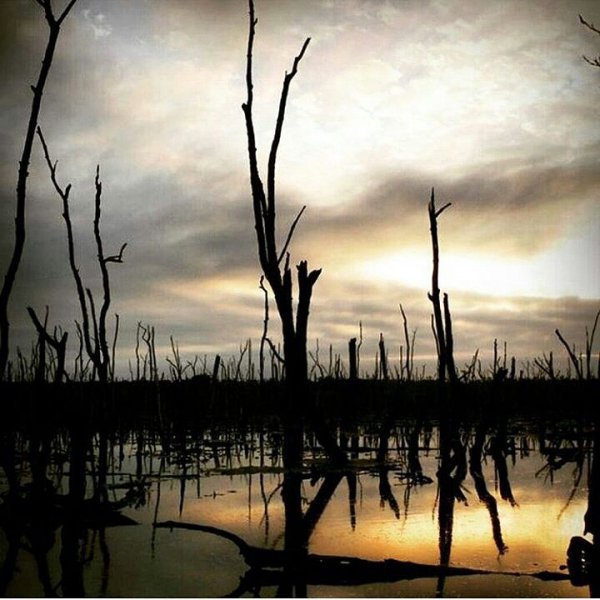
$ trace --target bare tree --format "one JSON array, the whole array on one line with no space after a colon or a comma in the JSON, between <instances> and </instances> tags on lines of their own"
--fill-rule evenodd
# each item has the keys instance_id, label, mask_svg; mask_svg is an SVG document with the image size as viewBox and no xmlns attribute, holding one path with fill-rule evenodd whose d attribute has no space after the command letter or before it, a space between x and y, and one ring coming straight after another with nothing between
<instances>
[{"instance_id":1,"label":"bare tree","mask_svg":"<svg viewBox=\"0 0 600 600\"><path fill-rule=\"evenodd\" d=\"M257 238L259 261L265 277L273 292L282 327L286 380L291 383L307 381L307 351L306 347L309 310L313 287L321 273L321 269L309 271L307 261L303 260L297 266L298 299L295 317L293 305L292 274L288 250L294 231L306 207L302 208L292 223L282 248L278 249L276 226L276 210L275 177L277 154L282 132L289 89L310 40L306 39L299 53L294 60L292 70L285 74L280 98L276 124L268 161L267 184L266 193L258 168L256 143L252 109L253 104L252 60L256 23L253 0L249 0L249 34L248 38L246 72L247 100L242 106L245 117L254 218Z\"/></svg>"},{"instance_id":2,"label":"bare tree","mask_svg":"<svg viewBox=\"0 0 600 600\"><path fill-rule=\"evenodd\" d=\"M406 315L401 303L400 302L399 306L403 321L403 325L406 348L406 360L404 364L401 358L401 372L406 372L406 381L411 381L413 377L414 349L414 342L416 334L416 330L413 330L412 343L408 332L408 323Z\"/></svg>"},{"instance_id":3,"label":"bare tree","mask_svg":"<svg viewBox=\"0 0 600 600\"><path fill-rule=\"evenodd\" d=\"M51 66L62 23L70 12L76 0L71 0L57 18L53 12L51 0L35 0L44 10L45 16L49 29L48 39L42 64L36 84L32 87L33 97L28 125L18 170L17 189L17 200L15 222L15 241L12 256L4 278L3 286L0 292L0 380L4 378L9 352L9 334L8 305L23 252L26 235L25 227L26 189L30 159L34 137L40 111L44 88Z\"/></svg>"},{"instance_id":4,"label":"bare tree","mask_svg":"<svg viewBox=\"0 0 600 600\"><path fill-rule=\"evenodd\" d=\"M37 132L41 142L53 185L63 203L63 216L66 225L69 261L71 270L74 278L82 317L82 331L85 348L100 382L106 382L112 372L111 367L111 360L107 339L106 320L111 300L110 282L107 263L123 263L123 252L127 244L122 245L118 254L105 257L100 230L101 204L102 186L99 167L97 165L94 183L95 187L95 209L93 227L97 253L97 258L101 273L103 292L103 299L98 316L91 290L84 287L75 259L74 240L69 207L70 183L64 189L59 184L56 177L57 163L51 161L47 145L39 126Z\"/></svg>"},{"instance_id":5,"label":"bare tree","mask_svg":"<svg viewBox=\"0 0 600 600\"><path fill-rule=\"evenodd\" d=\"M586 339L585 358L585 368L586 366L585 377L591 380L593 376L591 363L593 346L595 334L600 316L600 311L597 311L591 333L591 335L587 327L585 330ZM572 364L578 379L584 379L583 362L582 357L578 358L575 353L575 346L571 347L562 335L559 329L555 329L555 333L558 338L565 348L571 363ZM600 366L597 375L600 379Z\"/></svg>"},{"instance_id":6,"label":"bare tree","mask_svg":"<svg viewBox=\"0 0 600 600\"><path fill-rule=\"evenodd\" d=\"M65 368L66 345L68 337L68 332L61 332L60 340L58 336L58 329L56 326L52 335L48 333L47 325L48 315L48 308L47 306L43 325L32 307L27 307L27 310L38 333L38 337L40 342L40 348L47 344L55 351L56 355L55 383L59 383L68 378ZM45 380L45 361L44 354L40 350L39 364L40 376L35 378L39 381Z\"/></svg>"},{"instance_id":7,"label":"bare tree","mask_svg":"<svg viewBox=\"0 0 600 600\"><path fill-rule=\"evenodd\" d=\"M439 248L437 224L437 219L445 209L452 205L448 203L436 210L435 203L434 189L432 188L430 201L428 207L433 256L432 281L432 288L428 296L433 305L432 327L438 355L438 381L445 381L447 372L450 381L454 383L458 381L453 355L453 338L451 317L448 299L446 292L443 297L443 306L444 312L442 317L442 308L440 302L440 291L438 282L439 266Z\"/></svg>"},{"instance_id":8,"label":"bare tree","mask_svg":"<svg viewBox=\"0 0 600 600\"><path fill-rule=\"evenodd\" d=\"M386 381L389 379L388 368L387 353L385 347L385 343L383 333L380 333L379 343L378 343L380 362L379 360L381 374L381 378Z\"/></svg>"},{"instance_id":9,"label":"bare tree","mask_svg":"<svg viewBox=\"0 0 600 600\"><path fill-rule=\"evenodd\" d=\"M310 37L305 40L298 55L294 59L291 72L285 74L279 104L274 134L268 160L266 193L258 168L256 141L253 119L253 91L252 68L253 48L257 20L255 16L253 0L249 0L249 30L246 63L246 77L247 99L241 106L245 117L253 209L259 260L264 276L272 289L281 323L283 339L283 356L285 367L285 379L288 386L288 407L290 411L290 421L287 425L288 433L300 444L301 433L291 414L299 409L301 404L306 405L317 438L330 457L342 465L348 459L318 414L314 400L308 394L304 395L304 385L308 380L307 335L309 312L313 288L321 273L320 269L309 271L307 261L303 259L297 266L298 299L294 315L292 280L292 273L288 249L296 227L305 209L301 209L293 221L280 250L277 243L275 178L277 154L282 132L290 85L297 72L298 66L310 42Z\"/></svg>"},{"instance_id":10,"label":"bare tree","mask_svg":"<svg viewBox=\"0 0 600 600\"><path fill-rule=\"evenodd\" d=\"M591 23L587 21L579 14L579 19L580 23L593 32L600 36L600 30ZM583 55L583 59L589 64L595 67L600 68L600 55L592 58L586 57L588 56Z\"/></svg>"}]
</instances>

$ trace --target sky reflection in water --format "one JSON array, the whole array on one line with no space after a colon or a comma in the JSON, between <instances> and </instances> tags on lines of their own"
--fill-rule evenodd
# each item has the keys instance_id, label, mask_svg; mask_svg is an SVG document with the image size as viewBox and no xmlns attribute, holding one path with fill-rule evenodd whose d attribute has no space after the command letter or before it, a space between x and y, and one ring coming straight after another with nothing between
<instances>
[{"instance_id":1,"label":"sky reflection in water","mask_svg":"<svg viewBox=\"0 0 600 600\"><path fill-rule=\"evenodd\" d=\"M212 445L209 431L194 444L200 451L186 454L187 463L172 449L168 456L144 442L143 455L138 454L135 439L125 446L122 467L108 475L109 501L123 496L122 489L111 489L135 480L141 472L146 492L137 507L129 506L121 512L140 524L134 526L105 528L105 540L109 558L102 551L99 532L88 531L87 542L80 550L89 557L82 572L87 595L132 596L218 596L233 592L248 567L233 542L206 532L152 528L153 522L176 521L214 526L237 535L253 546L284 549L285 520L281 489L284 478L280 457L270 458L272 450L265 441L261 457L258 435L244 438L245 445L232 444ZM513 502L501 498L497 465L490 451L492 437L485 436L481 469L488 493L496 500L499 528L494 539L490 507L479 499L472 473L468 472L459 487L467 503L454 499L450 543L445 543L450 565L509 573L560 572L571 536L582 535L586 508L590 451L579 454L580 462L568 462L552 472L547 454L542 454L537 436L507 435L509 452L504 452ZM431 565L440 564L440 540L439 431L433 427L428 442L422 433L418 439L422 484L408 478L407 440L410 427L394 429L384 469L376 464L375 437L360 436L359 445L373 448L359 455L354 499L350 478L342 477L309 539L308 550L311 554L346 556L381 561L389 558ZM448 577L443 583L444 596L589 596L589 588L572 586L568 581L544 582L528 577L484 576ZM348 586L308 585L309 596L435 596L439 583L434 577L416 580ZM7 594L14 596L42 595L38 566L30 553L21 549ZM59 529L46 558L52 582L59 586L61 574L61 538ZM324 481L316 475L313 482L308 477L301 483L302 507L305 513ZM323 460L306 452L303 459L307 477ZM468 464L474 441L473 435L461 435ZM55 480L59 493L68 493L67 477ZM6 535L0 535L0 548L4 557L9 550ZM262 587L260 595L274 596L278 587ZM572 448L572 444L561 440L561 448ZM94 479L88 476L88 496ZM581 473L581 480L573 494L576 479ZM2 491L8 488L3 472ZM508 549L501 553L502 542Z\"/></svg>"}]
</instances>

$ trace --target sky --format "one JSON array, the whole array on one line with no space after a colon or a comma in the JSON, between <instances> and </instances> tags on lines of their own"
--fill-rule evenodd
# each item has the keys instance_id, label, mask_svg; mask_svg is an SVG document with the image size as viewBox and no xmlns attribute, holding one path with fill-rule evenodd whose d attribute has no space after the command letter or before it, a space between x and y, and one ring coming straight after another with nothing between
<instances>
[{"instance_id":1,"label":"sky","mask_svg":"<svg viewBox=\"0 0 600 600\"><path fill-rule=\"evenodd\" d=\"M313 291L308 344L326 365L329 345L345 358L349 339L363 327L362 367L369 369L382 331L392 362L404 342L399 303L405 308L410 331L416 330L415 365L432 375L435 349L430 323L431 253L427 207L432 186L438 205L453 203L440 217L440 288L449 294L459 368L478 350L484 367L490 364L494 338L523 369L527 361L551 351L564 358L555 327L581 351L600 305L600 121L600 72L581 58L600 54L600 37L581 26L577 13L600 25L600 4L595 0L304 0L256 0L257 27L254 56L254 109L260 164L265 169L282 81L307 36L312 39L292 83L277 166L278 236L283 241L298 210L307 205L291 245L291 260L324 270ZM171 336L178 342L182 358L236 354L249 337L256 349L262 332L263 299L253 223L243 112L248 13L245 0L78 0L62 28L39 119L62 185L72 183L71 206L78 264L85 282L100 297L101 288L93 243L94 174L98 163L103 183L101 227L106 254L114 254L127 241L123 264L111 264L112 314L119 313L118 372L124 377L134 353L136 323L155 326L158 357L164 369ZM49 324L68 328L75 351L74 319L80 319L68 258L61 202L52 187L40 145L35 141L28 183L26 248L10 305L11 347L29 348L35 334L24 307L50 308ZM0 268L4 273L12 248L17 170L31 103L30 86L37 76L48 33L42 9L32 0L0 1L0 228ZM272 305L269 337L280 340L279 325ZM67 2L54 0L57 13Z\"/></svg>"}]
</instances>

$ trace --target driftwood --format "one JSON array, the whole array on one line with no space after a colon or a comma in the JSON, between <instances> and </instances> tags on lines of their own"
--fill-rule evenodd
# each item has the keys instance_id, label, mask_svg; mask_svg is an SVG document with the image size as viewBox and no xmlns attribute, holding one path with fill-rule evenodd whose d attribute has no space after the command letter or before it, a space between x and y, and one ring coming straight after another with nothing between
<instances>
[{"instance_id":1,"label":"driftwood","mask_svg":"<svg viewBox=\"0 0 600 600\"><path fill-rule=\"evenodd\" d=\"M236 545L250 569L244 576L239 588L229 596L257 587L280 585L286 577L302 578L309 585L355 585L382 582L389 582L434 577L483 575L527 576L546 581L554 581L569 580L569 574L545 571L529 573L517 572L499 572L490 570L459 567L433 565L390 559L376 561L344 556L310 554L306 551L302 552L258 548L250 545L237 535L222 529L210 526L183 522L167 521L154 524L156 528L181 529L210 533L229 540Z\"/></svg>"}]
</instances>

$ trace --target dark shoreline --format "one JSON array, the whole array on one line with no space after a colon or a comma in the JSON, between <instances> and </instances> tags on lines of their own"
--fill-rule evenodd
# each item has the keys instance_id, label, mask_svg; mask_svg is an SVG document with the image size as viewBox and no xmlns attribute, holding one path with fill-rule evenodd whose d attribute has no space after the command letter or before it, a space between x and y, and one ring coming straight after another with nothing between
<instances>
[{"instance_id":1,"label":"dark shoreline","mask_svg":"<svg viewBox=\"0 0 600 600\"><path fill-rule=\"evenodd\" d=\"M285 385L277 382L213 382L204 378L177 382L119 382L104 384L93 382L57 384L45 383L0 383L2 431L17 430L37 422L58 425L82 420L91 425L143 420L149 424L157 420L197 422L262 418L279 418L285 415L287 392ZM318 412L325 419L335 421L378 421L384 418L439 419L449 415L466 421L501 418L526 418L594 420L600 401L600 380L526 380L497 382L487 381L442 386L431 380L412 382L361 380L323 380L307 384L307 392L315 401Z\"/></svg>"}]
</instances>

